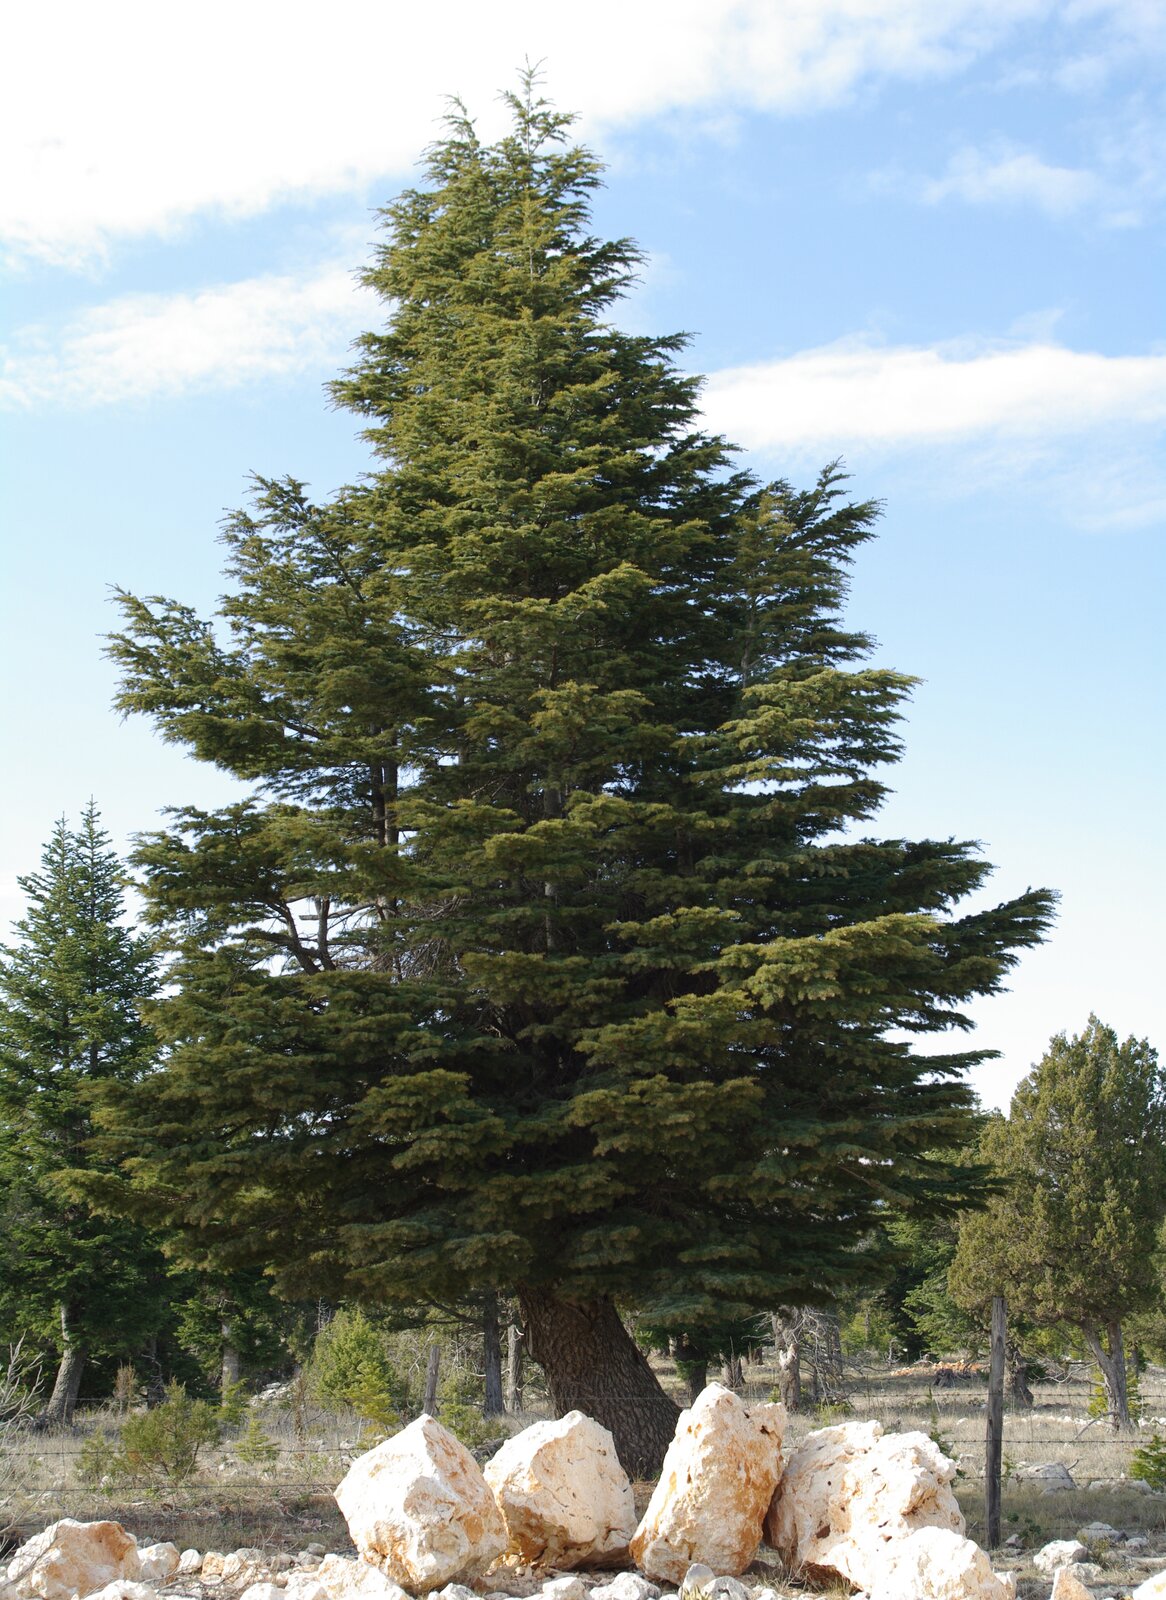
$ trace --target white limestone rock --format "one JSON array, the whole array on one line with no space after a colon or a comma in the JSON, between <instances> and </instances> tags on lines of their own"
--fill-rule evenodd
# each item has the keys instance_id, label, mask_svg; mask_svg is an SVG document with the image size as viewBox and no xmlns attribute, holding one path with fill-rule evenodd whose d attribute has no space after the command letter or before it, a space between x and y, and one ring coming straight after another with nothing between
<instances>
[{"instance_id":1,"label":"white limestone rock","mask_svg":"<svg viewBox=\"0 0 1166 1600\"><path fill-rule=\"evenodd\" d=\"M1051 1541L1035 1552L1032 1558L1032 1564L1037 1571L1050 1578L1058 1568L1087 1559L1089 1553L1087 1547L1077 1539Z\"/></svg>"},{"instance_id":2,"label":"white limestone rock","mask_svg":"<svg viewBox=\"0 0 1166 1600\"><path fill-rule=\"evenodd\" d=\"M986 1553L972 1541L950 1529L927 1525L889 1544L884 1550L881 1570L867 1588L869 1600L965 1600L1016 1600L1016 1581L1011 1574L995 1574Z\"/></svg>"},{"instance_id":3,"label":"white limestone rock","mask_svg":"<svg viewBox=\"0 0 1166 1600\"><path fill-rule=\"evenodd\" d=\"M748 1405L724 1386L709 1384L690 1409L682 1413L645 1515L630 1542L631 1555L648 1576L680 1584L694 1561L710 1566L719 1574L737 1576L750 1565L761 1542L764 1518L783 1469L782 1443L786 1424L786 1409L779 1404L763 1403Z\"/></svg>"},{"instance_id":4,"label":"white limestone rock","mask_svg":"<svg viewBox=\"0 0 1166 1600\"><path fill-rule=\"evenodd\" d=\"M377 1567L365 1561L330 1554L324 1557L317 1568L299 1579L301 1583L313 1584L329 1600L410 1600L404 1589Z\"/></svg>"},{"instance_id":5,"label":"white limestone rock","mask_svg":"<svg viewBox=\"0 0 1166 1600\"><path fill-rule=\"evenodd\" d=\"M838 1575L860 1589L868 1590L884 1566L889 1547L921 1529L936 1528L962 1537L966 1525L951 1487L957 1468L923 1432L884 1434L878 1422L840 1424L808 1434L793 1451L765 1522L766 1538L790 1567L828 1582Z\"/></svg>"},{"instance_id":6,"label":"white limestone rock","mask_svg":"<svg viewBox=\"0 0 1166 1600\"><path fill-rule=\"evenodd\" d=\"M150 1584L128 1579L117 1579L81 1600L158 1600L156 1591Z\"/></svg>"},{"instance_id":7,"label":"white limestone rock","mask_svg":"<svg viewBox=\"0 0 1166 1600\"><path fill-rule=\"evenodd\" d=\"M143 1582L165 1583L179 1571L181 1555L174 1543L162 1542L139 1548L139 1557L141 1578Z\"/></svg>"},{"instance_id":8,"label":"white limestone rock","mask_svg":"<svg viewBox=\"0 0 1166 1600\"><path fill-rule=\"evenodd\" d=\"M270 1582L261 1581L250 1585L243 1591L238 1600L286 1600L286 1590Z\"/></svg>"},{"instance_id":9,"label":"white limestone rock","mask_svg":"<svg viewBox=\"0 0 1166 1600\"><path fill-rule=\"evenodd\" d=\"M203 1555L196 1549L190 1548L181 1552L177 1569L177 1575L182 1576L193 1575L200 1572L203 1564Z\"/></svg>"},{"instance_id":10,"label":"white limestone rock","mask_svg":"<svg viewBox=\"0 0 1166 1600\"><path fill-rule=\"evenodd\" d=\"M624 1559L637 1522L631 1483L619 1462L611 1433L577 1409L557 1420L536 1423L505 1442L485 1466L484 1476L504 1517L508 1534L508 1554L525 1562L563 1569L607 1565Z\"/></svg>"},{"instance_id":11,"label":"white limestone rock","mask_svg":"<svg viewBox=\"0 0 1166 1600\"><path fill-rule=\"evenodd\" d=\"M1095 1600L1092 1592L1084 1579L1082 1568L1075 1564L1070 1564L1058 1568L1054 1574L1050 1600Z\"/></svg>"},{"instance_id":12,"label":"white limestone rock","mask_svg":"<svg viewBox=\"0 0 1166 1600\"><path fill-rule=\"evenodd\" d=\"M1130 1600L1166 1600L1166 1568L1147 1578L1131 1592Z\"/></svg>"},{"instance_id":13,"label":"white limestone rock","mask_svg":"<svg viewBox=\"0 0 1166 1600\"><path fill-rule=\"evenodd\" d=\"M591 1600L658 1600L660 1593L659 1588L638 1574L631 1572L622 1572L609 1582L591 1589Z\"/></svg>"},{"instance_id":14,"label":"white limestone rock","mask_svg":"<svg viewBox=\"0 0 1166 1600\"><path fill-rule=\"evenodd\" d=\"M16 1552L9 1564L6 1581L19 1600L72 1600L75 1595L87 1596L122 1578L137 1582L141 1571L136 1540L118 1523L110 1521L81 1522L66 1518L48 1526Z\"/></svg>"},{"instance_id":15,"label":"white limestone rock","mask_svg":"<svg viewBox=\"0 0 1166 1600\"><path fill-rule=\"evenodd\" d=\"M360 1555L396 1583L418 1594L482 1572L507 1548L507 1526L480 1469L469 1451L432 1416L424 1415L355 1461L334 1493Z\"/></svg>"},{"instance_id":16,"label":"white limestone rock","mask_svg":"<svg viewBox=\"0 0 1166 1600\"><path fill-rule=\"evenodd\" d=\"M544 1600L587 1600L588 1592L587 1586L576 1576L569 1574L546 1581L541 1587L540 1594Z\"/></svg>"}]
</instances>

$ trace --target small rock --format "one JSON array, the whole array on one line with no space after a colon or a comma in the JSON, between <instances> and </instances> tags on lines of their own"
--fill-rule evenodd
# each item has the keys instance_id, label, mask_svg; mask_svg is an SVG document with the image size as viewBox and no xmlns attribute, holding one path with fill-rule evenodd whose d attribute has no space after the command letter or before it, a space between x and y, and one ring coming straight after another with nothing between
<instances>
[{"instance_id":1,"label":"small rock","mask_svg":"<svg viewBox=\"0 0 1166 1600\"><path fill-rule=\"evenodd\" d=\"M1051 1576L1059 1568L1085 1559L1088 1555L1088 1551L1084 1543L1077 1540L1060 1540L1050 1542L1034 1553L1031 1563L1037 1571L1046 1576Z\"/></svg>"},{"instance_id":2,"label":"small rock","mask_svg":"<svg viewBox=\"0 0 1166 1600\"><path fill-rule=\"evenodd\" d=\"M305 1545L304 1550L306 1554L320 1557L321 1559L328 1554L327 1546L318 1542L313 1542Z\"/></svg>"},{"instance_id":3,"label":"small rock","mask_svg":"<svg viewBox=\"0 0 1166 1600\"><path fill-rule=\"evenodd\" d=\"M257 1582L243 1590L238 1600L285 1600L285 1590L269 1582Z\"/></svg>"},{"instance_id":4,"label":"small rock","mask_svg":"<svg viewBox=\"0 0 1166 1600\"><path fill-rule=\"evenodd\" d=\"M186 1576L198 1573L203 1565L203 1556L197 1549L191 1548L181 1553L177 1570L178 1575Z\"/></svg>"},{"instance_id":5,"label":"small rock","mask_svg":"<svg viewBox=\"0 0 1166 1600\"><path fill-rule=\"evenodd\" d=\"M181 1559L180 1553L174 1543L164 1542L139 1548L139 1557L141 1577L144 1582L164 1583L178 1572Z\"/></svg>"},{"instance_id":6,"label":"small rock","mask_svg":"<svg viewBox=\"0 0 1166 1600\"><path fill-rule=\"evenodd\" d=\"M323 1558L321 1554L305 1550L294 1557L295 1565L302 1570L312 1571L318 1568Z\"/></svg>"},{"instance_id":7,"label":"small rock","mask_svg":"<svg viewBox=\"0 0 1166 1600\"><path fill-rule=\"evenodd\" d=\"M547 1600L587 1600L588 1590L585 1584L576 1576L568 1574L561 1577L549 1580L541 1586L540 1594Z\"/></svg>"},{"instance_id":8,"label":"small rock","mask_svg":"<svg viewBox=\"0 0 1166 1600\"><path fill-rule=\"evenodd\" d=\"M1109 1524L1102 1521L1095 1521L1085 1525L1077 1531L1077 1540L1087 1546L1093 1546L1103 1542L1110 1544L1115 1544L1123 1541L1125 1537L1123 1533Z\"/></svg>"},{"instance_id":9,"label":"small rock","mask_svg":"<svg viewBox=\"0 0 1166 1600\"><path fill-rule=\"evenodd\" d=\"M680 1589L681 1597L706 1592L715 1581L716 1575L710 1567L701 1563L693 1563L687 1570L681 1582Z\"/></svg>"},{"instance_id":10,"label":"small rock","mask_svg":"<svg viewBox=\"0 0 1166 1600\"><path fill-rule=\"evenodd\" d=\"M328 1554L314 1573L304 1575L308 1580L314 1582L329 1600L409 1600L404 1590L378 1568L366 1562Z\"/></svg>"},{"instance_id":11,"label":"small rock","mask_svg":"<svg viewBox=\"0 0 1166 1600\"><path fill-rule=\"evenodd\" d=\"M1125 1551L1133 1552L1148 1549L1149 1541L1145 1535L1123 1535L1123 1547Z\"/></svg>"},{"instance_id":12,"label":"small rock","mask_svg":"<svg viewBox=\"0 0 1166 1600\"><path fill-rule=\"evenodd\" d=\"M222 1552L212 1550L204 1553L201 1568L201 1576L203 1580L212 1579L216 1580L221 1579L223 1564L226 1558Z\"/></svg>"},{"instance_id":13,"label":"small rock","mask_svg":"<svg viewBox=\"0 0 1166 1600\"><path fill-rule=\"evenodd\" d=\"M591 1600L658 1600L661 1589L637 1573L623 1572L607 1583L593 1588L591 1592Z\"/></svg>"},{"instance_id":14,"label":"small rock","mask_svg":"<svg viewBox=\"0 0 1166 1600\"><path fill-rule=\"evenodd\" d=\"M1166 1568L1148 1578L1131 1592L1130 1600L1166 1600Z\"/></svg>"},{"instance_id":15,"label":"small rock","mask_svg":"<svg viewBox=\"0 0 1166 1600\"><path fill-rule=\"evenodd\" d=\"M925 1525L884 1546L883 1562L868 1589L870 1600L946 1600L1016 1600L1016 1582L1012 1573L998 1574L993 1572L988 1556L975 1543L950 1529Z\"/></svg>"},{"instance_id":16,"label":"small rock","mask_svg":"<svg viewBox=\"0 0 1166 1600\"><path fill-rule=\"evenodd\" d=\"M1017 1473L1017 1478L1037 1483L1045 1493L1074 1490L1077 1486L1068 1468L1062 1463L1044 1463Z\"/></svg>"},{"instance_id":17,"label":"small rock","mask_svg":"<svg viewBox=\"0 0 1166 1600\"><path fill-rule=\"evenodd\" d=\"M150 1585L129 1579L117 1579L88 1596L84 1596L84 1600L157 1600L156 1591Z\"/></svg>"},{"instance_id":18,"label":"small rock","mask_svg":"<svg viewBox=\"0 0 1166 1600\"><path fill-rule=\"evenodd\" d=\"M750 1590L736 1578L731 1576L721 1576L714 1579L707 1592L711 1600L751 1600Z\"/></svg>"},{"instance_id":19,"label":"small rock","mask_svg":"<svg viewBox=\"0 0 1166 1600\"><path fill-rule=\"evenodd\" d=\"M474 1590L464 1585L456 1583L450 1583L438 1592L441 1600L480 1600Z\"/></svg>"},{"instance_id":20,"label":"small rock","mask_svg":"<svg viewBox=\"0 0 1166 1600\"><path fill-rule=\"evenodd\" d=\"M1077 1574L1077 1568L1071 1564L1058 1569L1054 1575L1050 1600L1094 1600L1093 1596Z\"/></svg>"}]
</instances>

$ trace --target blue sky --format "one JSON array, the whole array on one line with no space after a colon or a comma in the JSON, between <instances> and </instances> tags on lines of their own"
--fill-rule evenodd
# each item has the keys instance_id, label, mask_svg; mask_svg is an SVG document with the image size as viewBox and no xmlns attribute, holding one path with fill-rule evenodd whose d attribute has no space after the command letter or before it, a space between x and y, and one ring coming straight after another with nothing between
<instances>
[{"instance_id":1,"label":"blue sky","mask_svg":"<svg viewBox=\"0 0 1166 1600\"><path fill-rule=\"evenodd\" d=\"M878 659L920 676L881 832L977 838L996 867L993 897L1047 884L1064 896L1057 931L1018 967L1009 993L978 1006L976 1042L1003 1052L976 1080L985 1100L1001 1104L1056 1030L1078 1031L1091 1009L1116 1028L1166 1044L1158 907L1163 895L1163 524L1166 519L1166 300L1161 246L1166 185L1166 12L1156 0L594 0L586 7L452 5L207 3L196 10L118 2L21 8L7 58L23 64L0 104L6 164L0 183L2 503L6 550L0 924L21 913L16 876L34 867L53 820L95 798L120 848L167 804L219 801L231 786L110 711L114 675L100 653L112 584L210 606L219 590L218 519L244 498L247 473L294 473L322 497L368 465L352 419L328 409L321 387L380 311L352 281L375 235L374 209L411 181L449 93L461 95L487 137L503 125L498 97L525 58L544 61L545 86L609 166L597 227L636 236L650 257L620 320L641 331L691 330L690 369L707 374L705 413L760 475L807 480L826 459L845 458L857 494L886 501L881 536L855 569L851 620L878 637Z\"/></svg>"}]
</instances>

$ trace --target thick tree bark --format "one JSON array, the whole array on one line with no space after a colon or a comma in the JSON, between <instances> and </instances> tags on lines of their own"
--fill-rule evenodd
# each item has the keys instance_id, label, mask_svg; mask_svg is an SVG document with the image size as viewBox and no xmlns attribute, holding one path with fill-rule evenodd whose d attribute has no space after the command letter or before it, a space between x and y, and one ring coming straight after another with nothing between
<instances>
[{"instance_id":1,"label":"thick tree bark","mask_svg":"<svg viewBox=\"0 0 1166 1600\"><path fill-rule=\"evenodd\" d=\"M791 1414L799 1412L802 1406L800 1355L801 1316L798 1312L784 1309L772 1315L771 1324L775 1344L781 1400Z\"/></svg>"},{"instance_id":2,"label":"thick tree bark","mask_svg":"<svg viewBox=\"0 0 1166 1600\"><path fill-rule=\"evenodd\" d=\"M1108 1404L1110 1421L1113 1429L1129 1429L1133 1427L1129 1406L1122 1328L1119 1321L1110 1321L1106 1326L1108 1350L1103 1345L1098 1328L1093 1324L1083 1324L1081 1328L1086 1343L1100 1370Z\"/></svg>"},{"instance_id":3,"label":"thick tree bark","mask_svg":"<svg viewBox=\"0 0 1166 1600\"><path fill-rule=\"evenodd\" d=\"M71 1426L73 1419L87 1356L87 1345L77 1335L76 1322L77 1308L63 1303L60 1309L63 1348L51 1396L43 1416L44 1423L54 1426Z\"/></svg>"},{"instance_id":4,"label":"thick tree bark","mask_svg":"<svg viewBox=\"0 0 1166 1600\"><path fill-rule=\"evenodd\" d=\"M507 1333L506 1408L512 1415L522 1411L524 1402L523 1341L522 1331L513 1321L508 1327Z\"/></svg>"},{"instance_id":5,"label":"thick tree bark","mask_svg":"<svg viewBox=\"0 0 1166 1600\"><path fill-rule=\"evenodd\" d=\"M490 1417L503 1414L505 1409L503 1395L501 1346L498 1312L498 1301L496 1292L488 1292L484 1299L482 1323L483 1333L485 1388L483 1406L483 1416Z\"/></svg>"},{"instance_id":6,"label":"thick tree bark","mask_svg":"<svg viewBox=\"0 0 1166 1600\"><path fill-rule=\"evenodd\" d=\"M646 1477L657 1473L675 1429L679 1410L663 1391L642 1352L625 1329L612 1301L605 1297L582 1302L568 1302L543 1289L525 1285L518 1290L528 1352L543 1368L553 1404L560 1415L577 1408L595 1419L612 1433L620 1462L631 1477Z\"/></svg>"}]
</instances>

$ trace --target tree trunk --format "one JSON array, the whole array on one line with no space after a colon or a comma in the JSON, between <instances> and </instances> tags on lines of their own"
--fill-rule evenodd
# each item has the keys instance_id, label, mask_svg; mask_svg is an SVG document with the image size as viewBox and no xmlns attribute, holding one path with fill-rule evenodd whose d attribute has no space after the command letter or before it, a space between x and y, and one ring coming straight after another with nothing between
<instances>
[{"instance_id":1,"label":"tree trunk","mask_svg":"<svg viewBox=\"0 0 1166 1600\"><path fill-rule=\"evenodd\" d=\"M77 1337L76 1322L76 1307L62 1304L60 1313L63 1347L54 1385L43 1419L48 1425L66 1427L72 1424L87 1355L87 1345Z\"/></svg>"},{"instance_id":2,"label":"tree trunk","mask_svg":"<svg viewBox=\"0 0 1166 1600\"><path fill-rule=\"evenodd\" d=\"M1112 1320L1106 1326L1109 1349L1103 1345L1098 1328L1092 1324L1083 1324L1081 1328L1086 1343L1100 1370L1108 1404L1111 1425L1115 1430L1128 1430L1133 1426L1129 1408L1123 1337L1120 1322Z\"/></svg>"},{"instance_id":3,"label":"tree trunk","mask_svg":"<svg viewBox=\"0 0 1166 1600\"><path fill-rule=\"evenodd\" d=\"M799 1412L802 1406L801 1372L800 1367L800 1318L798 1313L784 1309L772 1315L771 1323L775 1345L778 1370L778 1383L782 1402L791 1414Z\"/></svg>"},{"instance_id":4,"label":"tree trunk","mask_svg":"<svg viewBox=\"0 0 1166 1600\"><path fill-rule=\"evenodd\" d=\"M234 1340L233 1330L229 1321L224 1317L220 1322L221 1342L220 1389L222 1400L226 1401L232 1387L241 1381L242 1361L241 1353Z\"/></svg>"},{"instance_id":5,"label":"tree trunk","mask_svg":"<svg viewBox=\"0 0 1166 1600\"><path fill-rule=\"evenodd\" d=\"M518 1290L528 1352L543 1368L554 1407L560 1415L577 1408L611 1431L620 1462L631 1478L646 1477L658 1472L676 1426L679 1410L663 1391L642 1352L626 1330L611 1300L605 1297L582 1302L568 1302L543 1289L525 1285Z\"/></svg>"},{"instance_id":6,"label":"tree trunk","mask_svg":"<svg viewBox=\"0 0 1166 1600\"><path fill-rule=\"evenodd\" d=\"M1034 1397L1027 1380L1027 1362L1018 1348L1012 1341L1008 1340L1005 1347L1006 1379L1007 1394L1011 1405L1031 1411L1034 1405Z\"/></svg>"},{"instance_id":7,"label":"tree trunk","mask_svg":"<svg viewBox=\"0 0 1166 1600\"><path fill-rule=\"evenodd\" d=\"M497 1293L492 1291L487 1293L484 1300L482 1325L483 1335L485 1388L483 1406L483 1415L489 1417L501 1415L505 1409L503 1395L501 1349Z\"/></svg>"},{"instance_id":8,"label":"tree trunk","mask_svg":"<svg viewBox=\"0 0 1166 1600\"><path fill-rule=\"evenodd\" d=\"M424 1412L431 1416L436 1416L438 1407L437 1395L440 1360L440 1346L434 1342L430 1344L428 1352L426 1380L423 1408Z\"/></svg>"},{"instance_id":9,"label":"tree trunk","mask_svg":"<svg viewBox=\"0 0 1166 1600\"><path fill-rule=\"evenodd\" d=\"M524 1399L523 1348L523 1336L521 1328L515 1323L511 1321L507 1332L506 1410L512 1414L522 1412Z\"/></svg>"}]
</instances>

